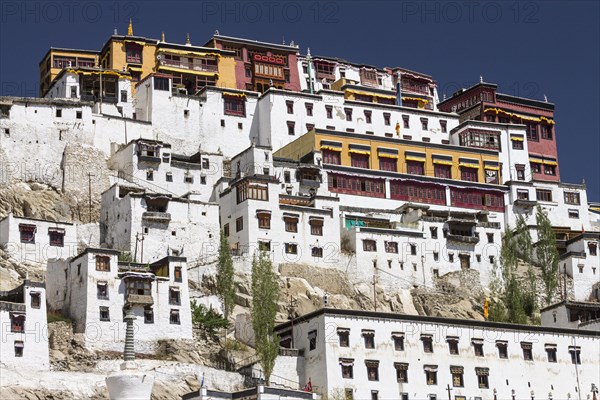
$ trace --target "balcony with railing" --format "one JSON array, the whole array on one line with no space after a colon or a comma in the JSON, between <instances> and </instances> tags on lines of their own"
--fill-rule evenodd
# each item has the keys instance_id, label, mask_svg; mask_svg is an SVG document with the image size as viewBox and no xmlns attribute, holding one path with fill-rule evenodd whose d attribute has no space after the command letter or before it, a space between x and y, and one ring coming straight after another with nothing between
<instances>
[{"instance_id":1,"label":"balcony with railing","mask_svg":"<svg viewBox=\"0 0 600 400\"><path fill-rule=\"evenodd\" d=\"M458 234L453 234L449 233L446 237L447 240L453 242L458 242L470 244L476 244L478 243L480 239L477 235L473 236L470 236Z\"/></svg>"},{"instance_id":2,"label":"balcony with railing","mask_svg":"<svg viewBox=\"0 0 600 400\"><path fill-rule=\"evenodd\" d=\"M202 62L200 59L193 59L192 61L186 60L168 59L162 58L159 62L160 66L191 70L191 71L210 72L218 72L218 67L215 60L215 64Z\"/></svg>"},{"instance_id":3,"label":"balcony with railing","mask_svg":"<svg viewBox=\"0 0 600 400\"><path fill-rule=\"evenodd\" d=\"M402 79L401 84L401 88L402 92L407 92L424 95L429 96L431 95L428 85L426 83L416 82L415 81Z\"/></svg>"},{"instance_id":4,"label":"balcony with railing","mask_svg":"<svg viewBox=\"0 0 600 400\"><path fill-rule=\"evenodd\" d=\"M132 305L134 304L139 305L152 305L154 304L152 295L144 295L127 293L125 301L129 304Z\"/></svg>"},{"instance_id":5,"label":"balcony with railing","mask_svg":"<svg viewBox=\"0 0 600 400\"><path fill-rule=\"evenodd\" d=\"M160 222L170 222L171 218L171 217L170 213L165 212L147 211L142 214L142 219L147 221Z\"/></svg>"}]
</instances>

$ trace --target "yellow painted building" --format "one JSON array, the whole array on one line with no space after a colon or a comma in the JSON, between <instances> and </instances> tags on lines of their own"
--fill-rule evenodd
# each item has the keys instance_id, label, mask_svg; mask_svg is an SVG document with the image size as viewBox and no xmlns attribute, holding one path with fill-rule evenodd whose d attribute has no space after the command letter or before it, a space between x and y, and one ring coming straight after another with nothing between
<instances>
[{"instance_id":1,"label":"yellow painted building","mask_svg":"<svg viewBox=\"0 0 600 400\"><path fill-rule=\"evenodd\" d=\"M134 81L140 80L147 75L153 72L156 64L155 59L156 47L159 40L135 36L124 36L112 35L102 48L99 61L103 69L112 69L130 72Z\"/></svg>"},{"instance_id":2,"label":"yellow painted building","mask_svg":"<svg viewBox=\"0 0 600 400\"><path fill-rule=\"evenodd\" d=\"M99 51L55 48L50 48L39 64L40 74L40 96L44 96L46 92L50 87L53 81L64 68L91 67L95 67L98 65Z\"/></svg>"},{"instance_id":3,"label":"yellow painted building","mask_svg":"<svg viewBox=\"0 0 600 400\"><path fill-rule=\"evenodd\" d=\"M339 165L352 167L352 155L357 154L368 157L368 168L372 170L380 170L409 174L409 163L418 167L421 163L424 176L436 177L436 166L450 166L449 177L439 175L439 170L437 177L457 180L461 180L465 169L476 175L477 182L484 183L502 183L498 152L476 149L471 150L461 146L443 145L415 142L389 138L371 138L364 135L318 129L314 129L276 152L274 156L300 161L307 155L313 152L329 151L339 155ZM381 169L383 158L387 169ZM395 161L395 170L387 168L394 168Z\"/></svg>"},{"instance_id":4,"label":"yellow painted building","mask_svg":"<svg viewBox=\"0 0 600 400\"><path fill-rule=\"evenodd\" d=\"M162 72L173 75L173 83L176 88L185 89L188 94L193 94L205 86L216 86L236 89L235 61L233 52L225 50L192 45L188 36L185 44L167 43L163 34L160 40L133 35L133 29L130 22L127 35L112 35L104 45L100 51L73 50L67 49L50 49L40 64L40 96L44 95L56 77L64 68L89 67L102 67L103 69L121 71L129 73L133 82L137 82L154 72Z\"/></svg>"}]
</instances>

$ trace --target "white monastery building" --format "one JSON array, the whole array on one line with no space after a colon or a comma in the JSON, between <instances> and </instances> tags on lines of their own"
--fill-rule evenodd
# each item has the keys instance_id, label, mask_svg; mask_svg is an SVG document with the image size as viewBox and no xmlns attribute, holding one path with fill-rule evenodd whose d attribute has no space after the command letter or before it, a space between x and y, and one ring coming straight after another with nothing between
<instances>
[{"instance_id":1,"label":"white monastery building","mask_svg":"<svg viewBox=\"0 0 600 400\"><path fill-rule=\"evenodd\" d=\"M0 343L0 365L16 369L25 368L35 370L46 370L50 368L49 358L46 304L46 292L44 283L25 280L21 285L9 291L0 291L0 324L2 339Z\"/></svg>"},{"instance_id":2,"label":"white monastery building","mask_svg":"<svg viewBox=\"0 0 600 400\"><path fill-rule=\"evenodd\" d=\"M136 340L139 344L138 349L142 352L151 350L158 339L192 339L192 330L186 258L170 256L143 264L132 262L119 262L119 250L87 248L80 255L64 260L49 260L47 274L48 306L51 310L60 311L73 320L75 333L84 333L87 347L117 351L122 351L125 337L124 308L131 308L136 316Z\"/></svg>"}]
</instances>

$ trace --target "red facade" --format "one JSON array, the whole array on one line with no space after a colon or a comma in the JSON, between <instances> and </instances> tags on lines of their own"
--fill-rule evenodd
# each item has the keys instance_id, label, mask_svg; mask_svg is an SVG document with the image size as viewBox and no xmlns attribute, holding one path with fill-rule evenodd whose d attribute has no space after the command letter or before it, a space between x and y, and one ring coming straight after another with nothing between
<instances>
[{"instance_id":1,"label":"red facade","mask_svg":"<svg viewBox=\"0 0 600 400\"><path fill-rule=\"evenodd\" d=\"M496 92L497 86L493 84L481 83L466 90L457 93L451 98L439 104L439 110L446 112L458 112L461 116L461 121L471 119L499 123L522 124L527 126L527 140L529 153L532 158L543 158L551 162L557 162L558 158L556 142L556 132L554 122L554 106L550 103L501 94ZM532 172L533 180L560 181L559 167L556 165L546 168L542 165L541 172Z\"/></svg>"},{"instance_id":2,"label":"red facade","mask_svg":"<svg viewBox=\"0 0 600 400\"><path fill-rule=\"evenodd\" d=\"M235 70L237 90L251 90L261 92L266 91L271 85L276 88L294 91L301 91L297 62L297 51L291 48L287 49L283 48L278 49L276 44L271 47L266 43L246 44L244 40L240 40L220 38L214 38L210 44L219 49L230 50L236 53L235 59L236 63Z\"/></svg>"}]
</instances>

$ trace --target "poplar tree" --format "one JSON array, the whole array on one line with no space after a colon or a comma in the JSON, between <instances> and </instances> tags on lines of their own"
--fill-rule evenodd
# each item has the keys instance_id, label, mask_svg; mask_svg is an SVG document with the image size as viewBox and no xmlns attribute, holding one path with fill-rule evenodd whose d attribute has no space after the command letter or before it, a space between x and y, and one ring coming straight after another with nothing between
<instances>
[{"instance_id":1,"label":"poplar tree","mask_svg":"<svg viewBox=\"0 0 600 400\"><path fill-rule=\"evenodd\" d=\"M544 287L545 301L548 306L552 300L552 296L558 285L558 277L557 279L559 256L556 244L556 237L549 219L538 204L536 212L538 239L535 248L536 261L540 265Z\"/></svg>"},{"instance_id":2,"label":"poplar tree","mask_svg":"<svg viewBox=\"0 0 600 400\"><path fill-rule=\"evenodd\" d=\"M220 233L220 244L217 268L217 294L223 305L223 310L224 318L227 319L232 311L234 306L235 298L234 267L228 242L222 230Z\"/></svg>"},{"instance_id":3,"label":"poplar tree","mask_svg":"<svg viewBox=\"0 0 600 400\"><path fill-rule=\"evenodd\" d=\"M530 233L523 217L519 216L514 230L508 226L502 237L502 246L500 256L502 267L503 283L501 291L502 304L491 304L489 320L526 324L528 316L531 317L536 308L536 280L530 263L526 277L529 281L529 287L525 290L523 285L517 278L517 270L521 259L527 262L531 262L531 255L533 246Z\"/></svg>"},{"instance_id":4,"label":"poplar tree","mask_svg":"<svg viewBox=\"0 0 600 400\"><path fill-rule=\"evenodd\" d=\"M266 384L269 384L269 380L274 367L275 362L279 349L279 339L274 332L276 312L277 312L277 302L279 295L279 287L276 274L272 271L272 264L266 251L259 251L258 258L254 255L252 265L252 307L251 311L252 323L255 336L255 345L257 354L260 360L260 364L264 372Z\"/></svg>"}]
</instances>

